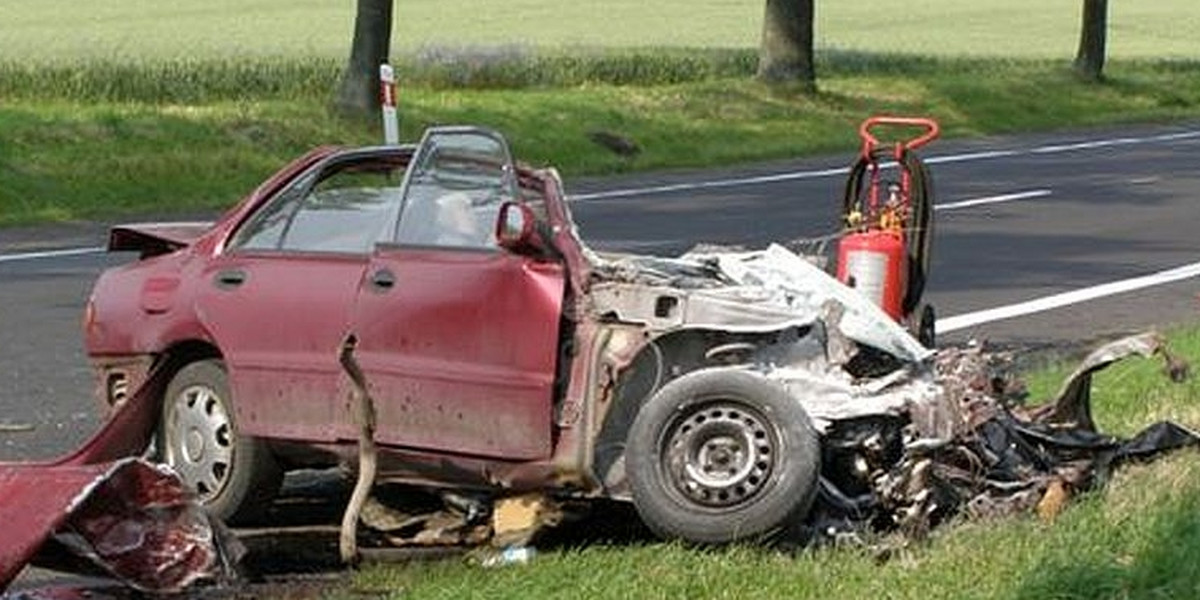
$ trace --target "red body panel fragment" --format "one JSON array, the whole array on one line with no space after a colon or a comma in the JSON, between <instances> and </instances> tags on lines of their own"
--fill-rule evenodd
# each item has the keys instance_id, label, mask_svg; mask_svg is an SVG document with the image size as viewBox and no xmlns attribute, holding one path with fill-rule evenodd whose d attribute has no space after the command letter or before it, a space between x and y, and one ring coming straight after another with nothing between
<instances>
[{"instance_id":1,"label":"red body panel fragment","mask_svg":"<svg viewBox=\"0 0 1200 600\"><path fill-rule=\"evenodd\" d=\"M173 472L132 457L144 451L157 418L161 379L152 372L146 384L116 410L99 432L75 452L53 463L0 463L0 591L8 585L53 535L67 549L136 588L152 591L179 591L194 580L222 576L227 566L220 536L199 504Z\"/></svg>"},{"instance_id":2,"label":"red body panel fragment","mask_svg":"<svg viewBox=\"0 0 1200 600\"><path fill-rule=\"evenodd\" d=\"M0 465L0 522L5 523L4 541L0 546L0 589L6 587L33 557L47 539L66 518L80 493L107 469L107 465L92 465L48 467L43 465Z\"/></svg>"},{"instance_id":3,"label":"red body panel fragment","mask_svg":"<svg viewBox=\"0 0 1200 600\"><path fill-rule=\"evenodd\" d=\"M5 539L0 545L0 590L7 586L52 536L69 551L136 589L159 592L178 591L198 580L223 576L228 565L209 517L172 472L134 457L113 463L87 465L73 464L0 465L0 522L5 523Z\"/></svg>"}]
</instances>

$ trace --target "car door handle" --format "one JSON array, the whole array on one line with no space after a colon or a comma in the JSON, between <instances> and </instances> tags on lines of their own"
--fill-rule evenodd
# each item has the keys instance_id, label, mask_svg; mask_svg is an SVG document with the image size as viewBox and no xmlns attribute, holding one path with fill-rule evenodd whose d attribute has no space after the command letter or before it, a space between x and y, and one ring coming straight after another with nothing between
<instances>
[{"instance_id":1,"label":"car door handle","mask_svg":"<svg viewBox=\"0 0 1200 600\"><path fill-rule=\"evenodd\" d=\"M380 269L373 274L370 279L371 286L378 291L385 291L389 290L395 286L396 280L394 273L387 269Z\"/></svg>"},{"instance_id":2,"label":"car door handle","mask_svg":"<svg viewBox=\"0 0 1200 600\"><path fill-rule=\"evenodd\" d=\"M243 284L247 280L247 275L245 271L238 269L231 269L218 272L215 278L215 283L218 288L227 289L235 288Z\"/></svg>"}]
</instances>

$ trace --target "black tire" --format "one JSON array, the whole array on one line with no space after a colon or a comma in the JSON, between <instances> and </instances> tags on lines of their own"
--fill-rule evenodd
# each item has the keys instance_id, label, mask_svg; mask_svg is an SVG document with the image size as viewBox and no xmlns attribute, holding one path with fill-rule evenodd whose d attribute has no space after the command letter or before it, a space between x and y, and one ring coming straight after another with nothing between
<instances>
[{"instance_id":1,"label":"black tire","mask_svg":"<svg viewBox=\"0 0 1200 600\"><path fill-rule=\"evenodd\" d=\"M636 508L644 521L660 537L702 544L722 544L743 541L767 541L796 526L810 509L817 493L820 459L820 440L801 404L779 384L754 373L729 367L695 371L668 383L641 408L630 430L626 452L626 466Z\"/></svg>"},{"instance_id":2,"label":"black tire","mask_svg":"<svg viewBox=\"0 0 1200 600\"><path fill-rule=\"evenodd\" d=\"M932 305L926 304L921 309L917 325L916 338L927 348L934 349L936 346L936 312Z\"/></svg>"},{"instance_id":3,"label":"black tire","mask_svg":"<svg viewBox=\"0 0 1200 600\"><path fill-rule=\"evenodd\" d=\"M177 372L166 389L157 439L159 459L176 470L187 485L197 493L203 505L210 513L231 524L250 522L260 516L278 491L283 474L263 440L238 434L227 373L222 361L211 359L190 363Z\"/></svg>"}]
</instances>

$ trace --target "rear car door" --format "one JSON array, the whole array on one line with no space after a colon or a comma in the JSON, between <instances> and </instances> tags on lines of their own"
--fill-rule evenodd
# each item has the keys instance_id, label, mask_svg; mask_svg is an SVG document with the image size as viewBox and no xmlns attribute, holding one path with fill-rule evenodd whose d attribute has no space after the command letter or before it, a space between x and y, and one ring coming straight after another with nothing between
<instances>
[{"instance_id":1,"label":"rear car door","mask_svg":"<svg viewBox=\"0 0 1200 600\"><path fill-rule=\"evenodd\" d=\"M203 275L207 288L199 298L199 311L223 353L229 371L240 430L249 435L313 441L333 441L340 435L335 425L340 371L338 351L347 331L354 302L372 248L398 213L404 161L392 151L350 153L332 158L300 176L249 218L230 239L224 252L210 263Z\"/></svg>"},{"instance_id":2,"label":"rear car door","mask_svg":"<svg viewBox=\"0 0 1200 600\"><path fill-rule=\"evenodd\" d=\"M374 396L377 416L376 440L390 445L516 460L543 458L550 455L552 411L565 271L560 263L513 254L498 248L493 235L500 203L515 198L515 183L507 146L498 135L479 129L453 128L427 132L406 176L402 212L392 240L375 247L357 302L351 330L357 338L356 356Z\"/></svg>"}]
</instances>

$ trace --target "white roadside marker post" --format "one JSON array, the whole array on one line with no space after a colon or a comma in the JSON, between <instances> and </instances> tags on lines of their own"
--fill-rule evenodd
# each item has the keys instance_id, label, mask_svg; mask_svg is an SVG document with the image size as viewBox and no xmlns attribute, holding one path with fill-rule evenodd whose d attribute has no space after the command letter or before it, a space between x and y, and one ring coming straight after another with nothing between
<instances>
[{"instance_id":1,"label":"white roadside marker post","mask_svg":"<svg viewBox=\"0 0 1200 600\"><path fill-rule=\"evenodd\" d=\"M384 144L389 145L397 145L399 141L399 134L396 101L396 82L393 68L389 64L385 63L380 65L380 90L381 106L384 134Z\"/></svg>"}]
</instances>

